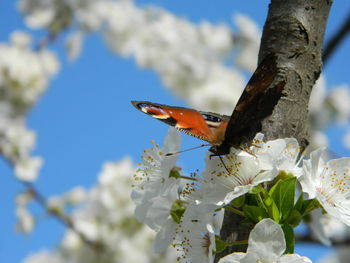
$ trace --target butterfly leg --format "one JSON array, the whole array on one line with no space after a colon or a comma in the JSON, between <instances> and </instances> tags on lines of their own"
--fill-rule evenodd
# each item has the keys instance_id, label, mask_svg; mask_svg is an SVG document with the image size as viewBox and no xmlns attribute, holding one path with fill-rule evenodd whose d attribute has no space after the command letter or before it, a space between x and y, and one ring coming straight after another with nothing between
<instances>
[{"instance_id":1,"label":"butterfly leg","mask_svg":"<svg viewBox=\"0 0 350 263\"><path fill-rule=\"evenodd\" d=\"M218 155L220 159L221 162L228 173L230 173L222 158L221 155Z\"/></svg>"}]
</instances>

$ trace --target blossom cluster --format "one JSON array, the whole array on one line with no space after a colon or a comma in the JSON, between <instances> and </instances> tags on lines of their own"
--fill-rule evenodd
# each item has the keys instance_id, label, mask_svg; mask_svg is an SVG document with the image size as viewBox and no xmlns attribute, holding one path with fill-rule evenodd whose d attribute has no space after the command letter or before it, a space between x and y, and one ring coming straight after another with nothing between
<instances>
[{"instance_id":1,"label":"blossom cluster","mask_svg":"<svg viewBox=\"0 0 350 263\"><path fill-rule=\"evenodd\" d=\"M26 126L26 114L37 101L47 88L50 80L59 71L59 64L56 57L52 52L43 49L35 52L31 46L31 36L25 32L16 31L12 33L10 43L0 43L0 147L0 151L3 156L14 168L14 173L17 179L23 182L32 182L36 180L43 162L42 157L32 157L31 153L35 145L35 132L30 130ZM16 202L17 230L27 233L31 231L34 226L34 219L27 207L33 197L31 192L27 192L17 195Z\"/></svg>"},{"instance_id":2,"label":"blossom cluster","mask_svg":"<svg viewBox=\"0 0 350 263\"><path fill-rule=\"evenodd\" d=\"M35 29L44 28L55 35L69 26L74 28L67 40L67 47L68 55L73 59L79 56L85 38L89 32L96 31L101 33L110 49L117 54L126 57L132 56L140 67L150 68L157 72L165 87L169 88L174 94L198 109L209 110L225 113L231 112L244 86L244 76L237 68L225 66L226 62L233 49L240 51L236 57L237 65L244 69L253 71L256 65L260 35L260 31L253 21L242 15L237 15L234 20L239 30L234 34L229 27L223 24L215 25L205 21L196 25L183 18L178 17L163 9L152 6L138 7L131 1L126 0L122 1L104 0L96 1L86 0L82 1L28 0L21 0L18 6L25 16L27 25Z\"/></svg>"},{"instance_id":3,"label":"blossom cluster","mask_svg":"<svg viewBox=\"0 0 350 263\"><path fill-rule=\"evenodd\" d=\"M142 157L144 162L134 176L135 185L133 190L132 197L136 205L135 214L137 219L144 223L157 232L154 244L154 250L159 253L171 245L178 251L182 253L178 259L184 262L213 262L214 254L217 248L215 241L221 228L223 210L246 194L251 194L254 189L267 182L273 184L280 178L288 175L298 179L302 187L303 192L311 199L315 198L329 215L350 226L349 186L350 178L350 158L343 158L326 161L321 155L326 151L322 148L311 153L310 158L303 160L302 166L298 159L300 152L297 140L293 138L280 139L264 142L262 134L258 134L250 147L243 151L232 148L231 153L221 158L207 157L206 162L206 167L201 175L194 174L190 176L182 175L181 169L176 166L176 155L167 153L177 152L179 148L179 133L171 127L163 149L157 145L145 151ZM281 262L288 262L293 259L293 262L311 262L300 255L282 255L286 248L283 242L267 243L266 246L277 246L275 255L266 254L266 250L254 244L259 240L264 240L263 236L254 235L254 229L250 237L249 247L246 256L235 254L223 258L220 262L251 262L246 258L271 262L271 257L280 258ZM285 204L279 203L280 197L276 198L276 206L281 207L279 212L268 213L255 211L255 215L249 214L250 207L238 206L240 213L252 221L258 222L264 218L271 218L277 222L284 223L288 222L294 227L300 222L291 222L290 215L293 209L295 192L293 189L291 203L287 209ZM264 222L265 232L283 232L277 224ZM303 196L295 205L301 215L318 206L306 208L302 204ZM274 234L280 238L284 239L284 234ZM283 179L278 182L282 184L289 180ZM278 195L272 191L271 198ZM267 228L268 223L274 231ZM283 198L287 199L286 191ZM296 180L290 179L290 184ZM255 231L259 232L257 224Z\"/></svg>"},{"instance_id":4,"label":"blossom cluster","mask_svg":"<svg viewBox=\"0 0 350 263\"><path fill-rule=\"evenodd\" d=\"M31 36L22 32L15 31L11 36L11 44L0 43L0 90L1 94L0 101L0 151L9 162L14 165L16 178L25 181L34 181L38 175L38 171L42 163L41 157L31 157L30 155L35 143L35 133L26 128L25 119L27 111L35 104L40 96L47 88L50 80L58 71L59 65L57 60L53 53L46 50L33 51L31 47Z\"/></svg>"},{"instance_id":5,"label":"blossom cluster","mask_svg":"<svg viewBox=\"0 0 350 263\"><path fill-rule=\"evenodd\" d=\"M48 201L50 208L60 212L68 214L69 208L74 208L73 212L70 216L75 232L71 229L67 230L58 250L52 251L45 250L28 256L24 261L26 263L34 263L55 262L59 263L66 262L76 263L83 262L130 262L161 263L175 260L175 255L174 251L169 251L160 255L155 254L151 255L149 249L151 241L154 237L154 233L144 225L136 221L134 217L134 211L135 207L130 198L131 186L131 175L136 171L130 159L126 158L118 162L106 162L103 166L98 178L98 184L91 189L75 188L61 196L52 197Z\"/></svg>"}]
</instances>

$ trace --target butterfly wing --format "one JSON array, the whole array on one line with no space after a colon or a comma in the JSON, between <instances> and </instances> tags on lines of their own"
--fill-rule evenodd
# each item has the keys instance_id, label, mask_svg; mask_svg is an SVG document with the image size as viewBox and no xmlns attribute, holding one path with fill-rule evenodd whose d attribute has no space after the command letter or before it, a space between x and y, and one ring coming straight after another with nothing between
<instances>
[{"instance_id":1,"label":"butterfly wing","mask_svg":"<svg viewBox=\"0 0 350 263\"><path fill-rule=\"evenodd\" d=\"M144 113L164 122L171 126L172 126L185 133L213 144L218 144L222 142L229 118L228 116L207 112L202 112L187 108L181 107L176 107L144 101L132 101L132 103L136 108Z\"/></svg>"},{"instance_id":2,"label":"butterfly wing","mask_svg":"<svg viewBox=\"0 0 350 263\"><path fill-rule=\"evenodd\" d=\"M231 146L239 147L243 142L252 140L257 132L261 131L261 124L262 120L271 115L274 108L283 94L283 90L286 83L285 80L275 81L278 72L277 65L277 59L274 53L266 56L264 60L259 65L249 81L240 98L231 116L225 133L225 137L221 145L215 149L213 149L214 153L219 155L228 153ZM273 86L272 83L276 83Z\"/></svg>"}]
</instances>

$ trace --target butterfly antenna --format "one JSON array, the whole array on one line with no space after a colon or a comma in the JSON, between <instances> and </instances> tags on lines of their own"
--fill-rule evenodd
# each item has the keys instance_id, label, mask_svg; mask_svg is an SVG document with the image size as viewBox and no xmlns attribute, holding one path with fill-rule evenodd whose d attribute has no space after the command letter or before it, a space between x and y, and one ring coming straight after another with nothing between
<instances>
[{"instance_id":1,"label":"butterfly antenna","mask_svg":"<svg viewBox=\"0 0 350 263\"><path fill-rule=\"evenodd\" d=\"M225 164L221 155L219 155L220 160L227 172L230 173L226 165Z\"/></svg>"},{"instance_id":2,"label":"butterfly antenna","mask_svg":"<svg viewBox=\"0 0 350 263\"><path fill-rule=\"evenodd\" d=\"M185 152L199 148L207 146L210 146L210 144L200 144L202 145L186 149L181 151L170 153L165 154L165 156L170 156L181 153Z\"/></svg>"}]
</instances>

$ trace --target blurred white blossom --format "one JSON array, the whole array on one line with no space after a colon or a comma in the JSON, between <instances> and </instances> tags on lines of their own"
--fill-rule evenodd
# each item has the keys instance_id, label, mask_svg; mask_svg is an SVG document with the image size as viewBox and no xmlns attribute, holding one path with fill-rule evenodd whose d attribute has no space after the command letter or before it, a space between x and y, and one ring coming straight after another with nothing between
<instances>
[{"instance_id":1,"label":"blurred white blossom","mask_svg":"<svg viewBox=\"0 0 350 263\"><path fill-rule=\"evenodd\" d=\"M57 252L57 253L45 250L39 252L30 254L29 255L25 260L24 262L27 263L58 263L67 262L65 259L64 255L60 255L62 254Z\"/></svg>"},{"instance_id":2,"label":"blurred white blossom","mask_svg":"<svg viewBox=\"0 0 350 263\"><path fill-rule=\"evenodd\" d=\"M16 31L10 36L12 43L8 44L0 43L0 91L2 95L0 101L0 151L9 162L12 163L15 169L15 176L19 179L25 181L34 181L38 176L43 160L39 157L32 157L31 152L35 144L35 133L26 128L25 117L27 112L38 100L40 96L47 88L50 80L59 70L59 64L54 54L47 50L35 51L31 50L31 45L32 37L28 34L20 31Z\"/></svg>"},{"instance_id":3,"label":"blurred white blossom","mask_svg":"<svg viewBox=\"0 0 350 263\"><path fill-rule=\"evenodd\" d=\"M70 25L76 29L71 35L67 43L68 56L75 59L81 51L83 36L90 31L98 31L104 35L107 44L117 55L134 57L139 66L153 69L158 73L165 86L193 107L204 110L212 110L223 113L231 113L234 105L244 87L244 78L237 69L224 65L234 46L233 35L230 28L222 24L216 25L204 21L196 25L183 18L177 17L163 9L152 6L139 7L129 0L118 1L104 0L96 1L86 0L62 1L22 0L19 5L20 10L24 13L28 26L35 28L45 28L54 34L63 30ZM240 40L242 50L246 50L245 55L239 60L245 68L248 62L250 69L255 68L257 48L259 43L260 33L255 24L249 19L243 16L237 15L237 22L241 31L235 35ZM215 93L212 92L214 86Z\"/></svg>"},{"instance_id":4,"label":"blurred white blossom","mask_svg":"<svg viewBox=\"0 0 350 263\"><path fill-rule=\"evenodd\" d=\"M174 262L176 258L176 254L170 250L160 255L151 254L151 245L154 238L154 233L150 229L136 221L133 216L134 206L130 198L132 175L136 170L128 158L114 163L108 162L104 165L99 176L98 184L88 191L81 188L76 188L59 197L51 198L49 202L52 209L58 208L61 209L68 202L73 205L69 196L75 200L79 200L79 206L74 208L71 217L74 228L92 243L90 245L86 243L73 231L68 228L58 250L40 252L30 255L24 261L25 263L36 262L78 263L83 262L87 263L91 262L112 262L110 263L133 262L157 263L164 262ZM90 246L97 245L101 247L95 249Z\"/></svg>"},{"instance_id":5,"label":"blurred white blossom","mask_svg":"<svg viewBox=\"0 0 350 263\"><path fill-rule=\"evenodd\" d=\"M87 191L82 187L81 186L77 186L68 192L64 195L64 199L67 204L73 205L77 205L87 200L88 195Z\"/></svg>"},{"instance_id":6,"label":"blurred white blossom","mask_svg":"<svg viewBox=\"0 0 350 263\"><path fill-rule=\"evenodd\" d=\"M32 157L25 159L21 159L17 162L15 164L15 174L17 178L23 181L30 182L32 182L36 180L38 176L40 168L41 168L43 161L41 157Z\"/></svg>"},{"instance_id":7,"label":"blurred white blossom","mask_svg":"<svg viewBox=\"0 0 350 263\"><path fill-rule=\"evenodd\" d=\"M82 52L82 48L83 42L85 35L83 32L79 31L72 33L69 37L66 42L66 48L68 56L71 61L73 61L78 58L81 52Z\"/></svg>"},{"instance_id":8,"label":"blurred white blossom","mask_svg":"<svg viewBox=\"0 0 350 263\"><path fill-rule=\"evenodd\" d=\"M350 235L350 228L342 222L337 218L328 214L323 214L320 208L316 210L312 211L311 216L312 219L309 225L313 236L315 237L324 244L328 246L332 244L332 240L335 241L342 241L347 239Z\"/></svg>"},{"instance_id":9,"label":"blurred white blossom","mask_svg":"<svg viewBox=\"0 0 350 263\"><path fill-rule=\"evenodd\" d=\"M331 90L327 96L327 101L329 104L333 109L335 117L335 120L342 124L346 123L349 119L350 113L350 89L348 85L343 84L335 87Z\"/></svg>"},{"instance_id":10,"label":"blurred white blossom","mask_svg":"<svg viewBox=\"0 0 350 263\"><path fill-rule=\"evenodd\" d=\"M333 251L329 253L325 256L321 258L318 262L319 263L348 263L349 261L350 254L349 247L346 245L342 246L339 246Z\"/></svg>"},{"instance_id":11,"label":"blurred white blossom","mask_svg":"<svg viewBox=\"0 0 350 263\"><path fill-rule=\"evenodd\" d=\"M35 225L35 220L33 216L29 210L24 206L17 206L16 209L16 214L17 220L16 229L21 232L26 233L30 233L33 229Z\"/></svg>"},{"instance_id":12,"label":"blurred white blossom","mask_svg":"<svg viewBox=\"0 0 350 263\"><path fill-rule=\"evenodd\" d=\"M18 2L19 9L27 14L26 19L27 24L34 29L48 27L50 23L54 20L55 16L55 2L58 2L54 0L33 0L29 1L23 0Z\"/></svg>"},{"instance_id":13,"label":"blurred white blossom","mask_svg":"<svg viewBox=\"0 0 350 263\"><path fill-rule=\"evenodd\" d=\"M234 35L234 42L238 48L238 52L237 56L235 60L236 64L247 71L252 72L256 69L259 49L260 45L261 31L257 24L253 20L246 16L242 14L235 14L234 19L235 23L239 29L238 33Z\"/></svg>"},{"instance_id":14,"label":"blurred white blossom","mask_svg":"<svg viewBox=\"0 0 350 263\"><path fill-rule=\"evenodd\" d=\"M26 191L20 193L16 195L16 219L17 217L16 229L21 232L26 233L30 233L33 229L35 225L35 219L28 208L28 206L33 199L33 193L30 191Z\"/></svg>"}]
</instances>

